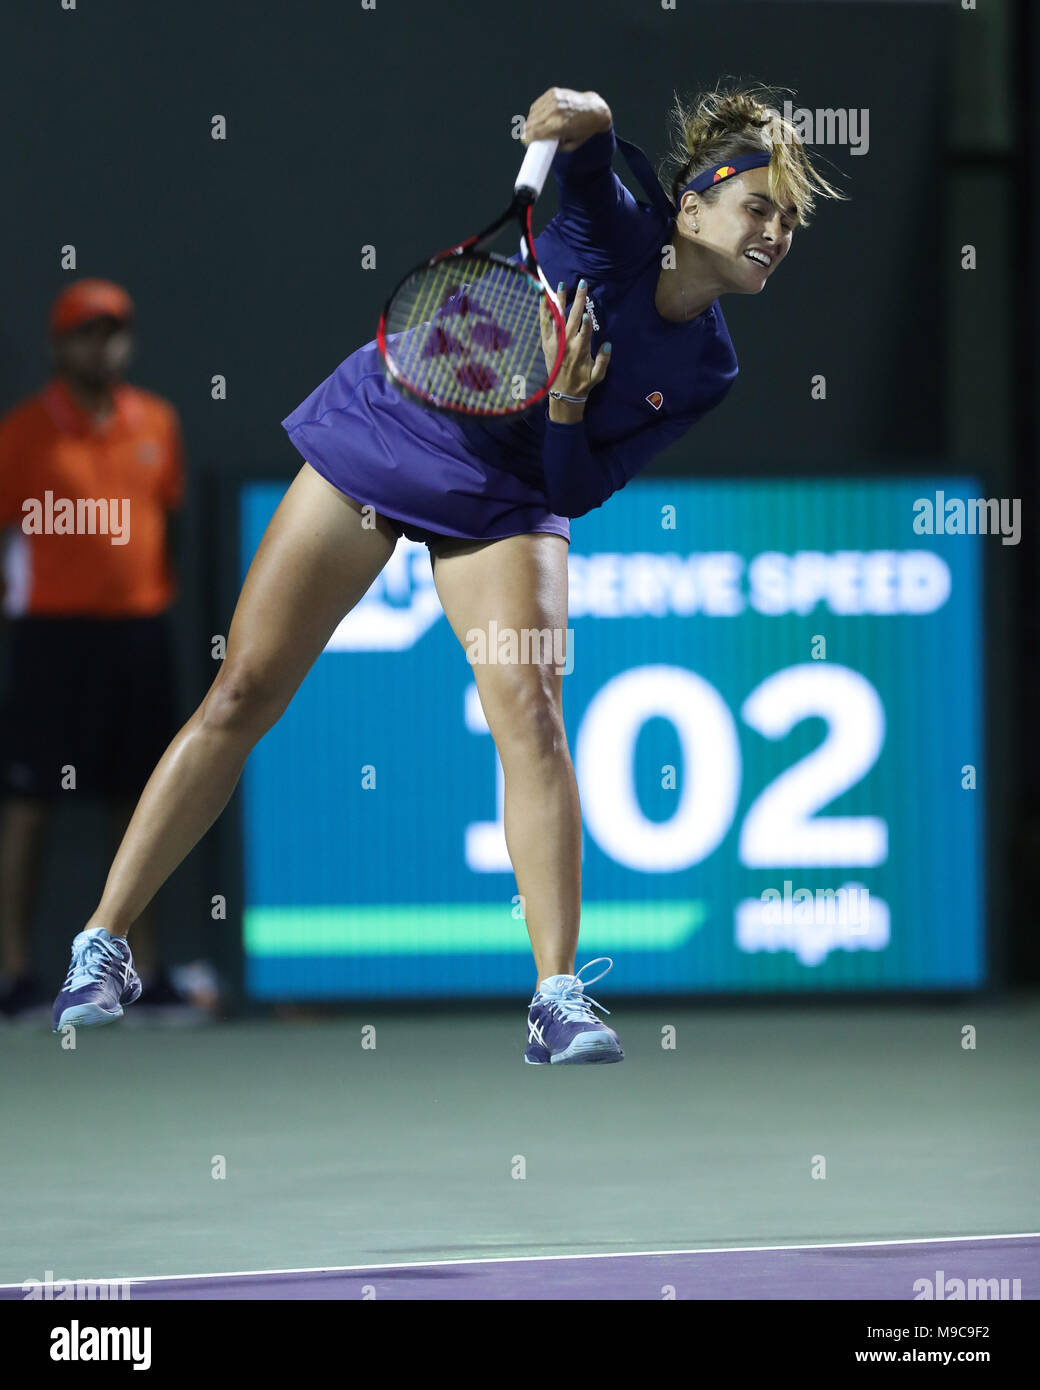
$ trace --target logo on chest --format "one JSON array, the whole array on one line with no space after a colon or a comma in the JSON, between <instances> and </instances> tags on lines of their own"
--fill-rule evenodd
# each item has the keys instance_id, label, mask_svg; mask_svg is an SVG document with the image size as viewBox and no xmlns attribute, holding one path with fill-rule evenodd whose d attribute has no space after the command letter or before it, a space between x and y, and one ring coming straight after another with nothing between
<instances>
[{"instance_id":1,"label":"logo on chest","mask_svg":"<svg viewBox=\"0 0 1040 1390\"><path fill-rule=\"evenodd\" d=\"M659 391L655 390L645 397L646 401L656 410L660 410L663 403L663 394Z\"/></svg>"}]
</instances>

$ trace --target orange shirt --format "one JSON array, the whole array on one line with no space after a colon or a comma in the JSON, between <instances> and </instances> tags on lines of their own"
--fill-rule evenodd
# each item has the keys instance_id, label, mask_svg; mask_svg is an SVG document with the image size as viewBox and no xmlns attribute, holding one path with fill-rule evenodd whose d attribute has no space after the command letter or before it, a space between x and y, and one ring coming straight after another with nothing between
<instances>
[{"instance_id":1,"label":"orange shirt","mask_svg":"<svg viewBox=\"0 0 1040 1390\"><path fill-rule=\"evenodd\" d=\"M114 389L114 412L100 424L78 405L62 380L55 380L0 420L0 530L5 532L6 611L11 614L113 617L157 614L169 606L175 593L165 538L166 512L180 505L184 483L183 451L178 416L173 407L160 397L125 384Z\"/></svg>"}]
</instances>

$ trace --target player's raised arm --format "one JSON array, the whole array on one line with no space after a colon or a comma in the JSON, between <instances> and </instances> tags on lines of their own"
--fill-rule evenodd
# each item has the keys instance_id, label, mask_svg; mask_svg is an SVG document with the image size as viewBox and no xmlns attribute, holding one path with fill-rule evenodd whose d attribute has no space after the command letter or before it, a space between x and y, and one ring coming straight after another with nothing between
<instances>
[{"instance_id":1,"label":"player's raised arm","mask_svg":"<svg viewBox=\"0 0 1040 1390\"><path fill-rule=\"evenodd\" d=\"M530 144L533 140L558 138L560 151L567 152L575 149L591 136L611 128L613 121L611 110L603 98L594 92L580 92L560 87L551 87L534 100L525 121L523 143Z\"/></svg>"},{"instance_id":2,"label":"player's raised arm","mask_svg":"<svg viewBox=\"0 0 1040 1390\"><path fill-rule=\"evenodd\" d=\"M631 265L644 259L649 243L661 245L657 227L650 227L636 200L612 168L617 145L610 108L599 94L552 87L532 104L523 138L528 143L548 132L560 142L552 166L557 191L558 213L540 235L551 259L554 251L580 258L581 269L596 278L627 272Z\"/></svg>"}]
</instances>

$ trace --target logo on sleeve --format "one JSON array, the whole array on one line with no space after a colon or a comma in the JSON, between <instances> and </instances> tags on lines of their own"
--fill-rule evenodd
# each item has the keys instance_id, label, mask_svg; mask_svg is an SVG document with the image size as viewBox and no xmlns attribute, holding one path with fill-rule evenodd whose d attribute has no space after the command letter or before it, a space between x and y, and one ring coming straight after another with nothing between
<instances>
[{"instance_id":1,"label":"logo on sleeve","mask_svg":"<svg viewBox=\"0 0 1040 1390\"><path fill-rule=\"evenodd\" d=\"M655 410L660 410L663 403L663 394L659 391L653 391L645 398Z\"/></svg>"}]
</instances>

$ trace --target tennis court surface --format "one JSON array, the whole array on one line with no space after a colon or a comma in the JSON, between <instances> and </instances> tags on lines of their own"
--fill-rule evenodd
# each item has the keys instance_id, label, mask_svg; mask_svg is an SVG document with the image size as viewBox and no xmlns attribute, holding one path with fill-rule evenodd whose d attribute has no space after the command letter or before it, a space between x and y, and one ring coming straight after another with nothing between
<instances>
[{"instance_id":1,"label":"tennis court surface","mask_svg":"<svg viewBox=\"0 0 1040 1390\"><path fill-rule=\"evenodd\" d=\"M135 1299L801 1299L1036 1298L1040 1280L1040 1219L1035 1160L1040 1138L1035 1079L1040 1007L1032 998L1014 1003L736 1008L611 1003L627 1060L611 1067L533 1068L522 1064L525 1010L383 1012L348 1007L336 1022L233 1023L196 1031L116 1027L81 1033L74 1052L43 1028L4 1030L1 1298L26 1298L26 1281L127 1281ZM962 1028L976 1028L976 1049L962 1047ZM375 1028L375 1049L361 1046L365 1025Z\"/></svg>"}]
</instances>

